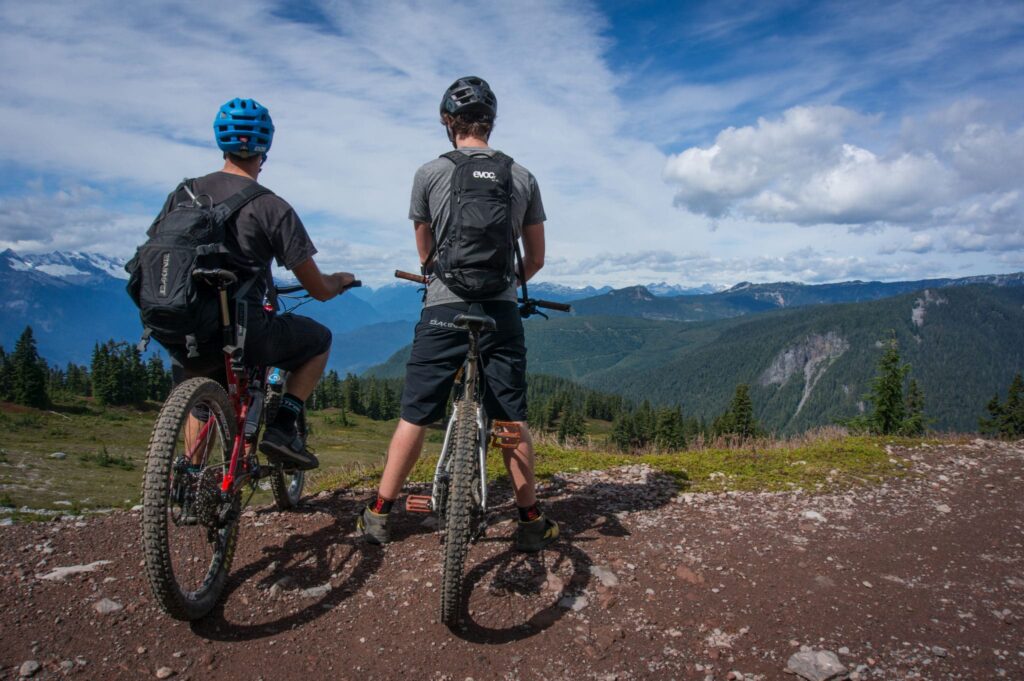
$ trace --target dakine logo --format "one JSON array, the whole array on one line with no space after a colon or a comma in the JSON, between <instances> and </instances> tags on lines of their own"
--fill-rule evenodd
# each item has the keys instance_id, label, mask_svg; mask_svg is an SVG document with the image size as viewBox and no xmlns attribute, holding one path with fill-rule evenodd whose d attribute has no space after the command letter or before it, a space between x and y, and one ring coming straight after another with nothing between
<instances>
[{"instance_id":1,"label":"dakine logo","mask_svg":"<svg viewBox=\"0 0 1024 681\"><path fill-rule=\"evenodd\" d=\"M169 272L170 253L165 253L162 258L159 294L162 298L167 295L167 288Z\"/></svg>"},{"instance_id":2,"label":"dakine logo","mask_svg":"<svg viewBox=\"0 0 1024 681\"><path fill-rule=\"evenodd\" d=\"M473 177L477 179L486 179L490 180L495 181L497 180L495 172L490 171L473 171Z\"/></svg>"},{"instance_id":3,"label":"dakine logo","mask_svg":"<svg viewBox=\"0 0 1024 681\"><path fill-rule=\"evenodd\" d=\"M435 319L430 319L429 324L433 326L450 329L455 329L457 330L461 328L455 324L451 322Z\"/></svg>"}]
</instances>

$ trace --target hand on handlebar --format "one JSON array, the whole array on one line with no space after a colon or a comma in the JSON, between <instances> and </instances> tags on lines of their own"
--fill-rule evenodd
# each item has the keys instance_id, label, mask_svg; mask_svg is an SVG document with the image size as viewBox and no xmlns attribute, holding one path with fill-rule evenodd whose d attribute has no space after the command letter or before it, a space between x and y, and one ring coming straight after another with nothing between
<instances>
[{"instance_id":1,"label":"hand on handlebar","mask_svg":"<svg viewBox=\"0 0 1024 681\"><path fill-rule=\"evenodd\" d=\"M326 276L325 278L327 279L335 286L335 295L339 295L352 286L356 280L352 273L344 272L337 272Z\"/></svg>"}]
</instances>

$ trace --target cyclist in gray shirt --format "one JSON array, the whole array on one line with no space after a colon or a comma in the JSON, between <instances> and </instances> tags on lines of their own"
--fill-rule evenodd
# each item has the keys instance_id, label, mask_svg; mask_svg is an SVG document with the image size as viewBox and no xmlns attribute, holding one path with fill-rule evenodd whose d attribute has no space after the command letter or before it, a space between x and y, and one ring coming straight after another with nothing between
<instances>
[{"instance_id":1,"label":"cyclist in gray shirt","mask_svg":"<svg viewBox=\"0 0 1024 681\"><path fill-rule=\"evenodd\" d=\"M452 292L440 279L431 276L407 367L400 422L390 443L387 460L376 499L360 513L356 524L370 543L388 543L388 513L421 452L427 425L442 418L455 376L467 353L468 335L454 324L455 317L469 308L469 301ZM496 322L497 330L481 335L480 352L485 380L484 407L490 419L518 422L523 437L517 447L501 449L512 481L519 518L515 548L526 553L540 550L558 538L559 525L539 512L534 483L534 451L526 419L526 351L522 322L516 302L516 287L514 282L503 291L483 298L473 297ZM494 156L498 152L487 145L496 114L496 99L488 84L478 77L464 77L447 89L441 103L441 120L454 147L463 154ZM423 270L429 274L436 243L442 243L451 224L451 184L455 163L443 157L420 166L414 178L409 217L413 221L416 244ZM543 267L545 251L544 222L546 218L537 181L525 167L512 163L511 225L523 248L523 275L528 280Z\"/></svg>"}]
</instances>

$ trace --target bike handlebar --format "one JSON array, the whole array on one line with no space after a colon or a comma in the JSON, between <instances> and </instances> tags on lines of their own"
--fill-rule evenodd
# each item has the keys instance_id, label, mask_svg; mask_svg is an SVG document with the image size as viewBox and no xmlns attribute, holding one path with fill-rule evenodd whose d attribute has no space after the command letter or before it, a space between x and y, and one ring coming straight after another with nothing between
<instances>
[{"instance_id":1,"label":"bike handlebar","mask_svg":"<svg viewBox=\"0 0 1024 681\"><path fill-rule=\"evenodd\" d=\"M280 295L284 295L304 290L304 287L300 284L281 287L275 286L276 293ZM362 287L362 281L357 279L350 284L343 288L342 291L346 291L353 288Z\"/></svg>"},{"instance_id":2,"label":"bike handlebar","mask_svg":"<svg viewBox=\"0 0 1024 681\"><path fill-rule=\"evenodd\" d=\"M558 302L535 299L530 299L527 301L521 298L516 298L519 303L528 303L532 306L542 308L565 312L571 312L571 305ZM400 270L395 270L394 277L410 281L424 285L428 285L428 277Z\"/></svg>"}]
</instances>

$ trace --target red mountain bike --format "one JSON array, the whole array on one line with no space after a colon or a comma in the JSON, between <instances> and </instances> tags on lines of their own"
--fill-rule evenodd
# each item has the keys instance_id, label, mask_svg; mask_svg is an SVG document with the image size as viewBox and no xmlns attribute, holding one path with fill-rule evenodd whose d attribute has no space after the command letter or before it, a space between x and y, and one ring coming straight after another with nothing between
<instances>
[{"instance_id":1,"label":"red mountain bike","mask_svg":"<svg viewBox=\"0 0 1024 681\"><path fill-rule=\"evenodd\" d=\"M269 478L277 508L285 511L298 505L304 483L304 473L261 463L256 453L261 427L273 420L283 384L283 371L274 368L246 366L242 360L245 330L244 321L232 324L227 289L238 280L232 272L222 269L196 270L194 276L203 283L219 291L227 391L215 380L201 377L188 379L175 387L160 410L149 444L143 490L142 539L146 571L155 599L162 609L176 619L195 620L210 612L220 598L232 561L242 509L263 480ZM302 438L307 435L305 412L301 413L296 424ZM302 286L277 288L279 295L300 291ZM242 501L244 489L250 488L249 497ZM356 280L350 287L362 285Z\"/></svg>"}]
</instances>

